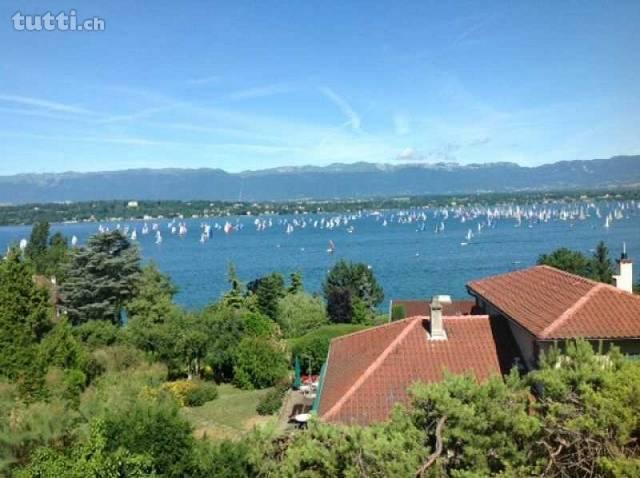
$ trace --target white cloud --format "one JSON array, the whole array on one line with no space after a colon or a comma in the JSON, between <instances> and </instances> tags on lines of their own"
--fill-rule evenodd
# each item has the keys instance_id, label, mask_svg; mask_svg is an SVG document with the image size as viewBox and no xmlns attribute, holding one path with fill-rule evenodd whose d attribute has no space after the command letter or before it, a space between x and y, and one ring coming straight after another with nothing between
<instances>
[{"instance_id":1,"label":"white cloud","mask_svg":"<svg viewBox=\"0 0 640 478\"><path fill-rule=\"evenodd\" d=\"M91 115L93 113L85 108L51 101L38 98L13 95L0 95L0 101L18 104L31 107L44 109L50 111L68 113L87 115Z\"/></svg>"},{"instance_id":2,"label":"white cloud","mask_svg":"<svg viewBox=\"0 0 640 478\"><path fill-rule=\"evenodd\" d=\"M356 131L360 130L361 124L361 119L357 112L356 113L348 102L329 87L321 87L320 91L336 105L348 120L344 125L350 125L352 129Z\"/></svg>"}]
</instances>

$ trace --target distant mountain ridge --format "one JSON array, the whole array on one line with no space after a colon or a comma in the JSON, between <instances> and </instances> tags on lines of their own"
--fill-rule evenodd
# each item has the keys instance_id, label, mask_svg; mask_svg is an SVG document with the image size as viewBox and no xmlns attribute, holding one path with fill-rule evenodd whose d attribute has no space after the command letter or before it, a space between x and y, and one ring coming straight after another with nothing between
<instances>
[{"instance_id":1,"label":"distant mountain ridge","mask_svg":"<svg viewBox=\"0 0 640 478\"><path fill-rule=\"evenodd\" d=\"M106 200L177 200L274 201L304 199L346 199L390 196L523 191L640 186L640 155L632 156L619 156L607 159L564 161L533 167L524 167L514 163L494 163L462 165L454 163L414 164L338 163L323 167L314 166L286 167L231 173L218 169L138 169L107 172L79 173L75 172L0 176L0 204L13 204L48 202Z\"/></svg>"}]
</instances>

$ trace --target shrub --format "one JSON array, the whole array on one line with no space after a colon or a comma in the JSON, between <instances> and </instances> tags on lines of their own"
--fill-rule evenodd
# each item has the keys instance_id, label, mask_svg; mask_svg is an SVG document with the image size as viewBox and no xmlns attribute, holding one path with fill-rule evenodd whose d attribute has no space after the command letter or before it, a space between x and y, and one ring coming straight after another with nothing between
<instances>
[{"instance_id":1,"label":"shrub","mask_svg":"<svg viewBox=\"0 0 640 478\"><path fill-rule=\"evenodd\" d=\"M263 396L256 408L259 415L272 415L276 413L281 409L284 397L290 386L287 381L282 381L273 389Z\"/></svg>"},{"instance_id":2,"label":"shrub","mask_svg":"<svg viewBox=\"0 0 640 478\"><path fill-rule=\"evenodd\" d=\"M204 404L217 398L218 394L218 389L214 384L206 382L199 382L197 387L193 390L190 393L187 397L187 405L193 407L200 406Z\"/></svg>"},{"instance_id":3,"label":"shrub","mask_svg":"<svg viewBox=\"0 0 640 478\"><path fill-rule=\"evenodd\" d=\"M249 337L242 340L238 346L236 353L234 368L234 383L242 389L265 388L272 386L286 376L288 368L286 354L276 346L272 341L262 338Z\"/></svg>"},{"instance_id":4,"label":"shrub","mask_svg":"<svg viewBox=\"0 0 640 478\"><path fill-rule=\"evenodd\" d=\"M298 293L288 295L281 299L278 304L278 308L277 321L282 331L284 336L288 338L301 336L328 323L325 305L321 298L312 296L305 293Z\"/></svg>"},{"instance_id":5,"label":"shrub","mask_svg":"<svg viewBox=\"0 0 640 478\"><path fill-rule=\"evenodd\" d=\"M394 304L392 307L391 315L391 319L392 321L401 320L405 318L406 316L406 309L404 305L400 304Z\"/></svg>"},{"instance_id":6,"label":"shrub","mask_svg":"<svg viewBox=\"0 0 640 478\"><path fill-rule=\"evenodd\" d=\"M216 398L218 393L215 385L197 380L179 380L163 384L163 388L172 394L180 406L200 406L207 402Z\"/></svg>"},{"instance_id":7,"label":"shrub","mask_svg":"<svg viewBox=\"0 0 640 478\"><path fill-rule=\"evenodd\" d=\"M90 348L92 349L109 346L113 345L120 341L120 330L118 326L110 322L99 320L91 320L73 328L73 332L76 337Z\"/></svg>"},{"instance_id":8,"label":"shrub","mask_svg":"<svg viewBox=\"0 0 640 478\"><path fill-rule=\"evenodd\" d=\"M141 351L133 347L125 345L116 345L95 350L92 355L101 368L107 372L118 372L141 365L145 362L144 355Z\"/></svg>"},{"instance_id":9,"label":"shrub","mask_svg":"<svg viewBox=\"0 0 640 478\"><path fill-rule=\"evenodd\" d=\"M289 341L292 357L300 357L304 371L312 373L318 373L327 356L330 342L333 338L358 331L367 327L355 324L335 324L322 327L303 336Z\"/></svg>"}]
</instances>

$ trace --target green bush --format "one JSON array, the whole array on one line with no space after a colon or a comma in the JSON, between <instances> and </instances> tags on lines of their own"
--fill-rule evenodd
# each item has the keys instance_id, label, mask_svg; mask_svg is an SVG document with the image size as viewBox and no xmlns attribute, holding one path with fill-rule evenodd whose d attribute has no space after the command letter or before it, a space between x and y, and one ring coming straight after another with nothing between
<instances>
[{"instance_id":1,"label":"green bush","mask_svg":"<svg viewBox=\"0 0 640 478\"><path fill-rule=\"evenodd\" d=\"M400 304L394 304L392 307L391 315L391 319L392 321L401 320L405 318L406 318L406 309L404 305Z\"/></svg>"},{"instance_id":2,"label":"green bush","mask_svg":"<svg viewBox=\"0 0 640 478\"><path fill-rule=\"evenodd\" d=\"M76 337L90 348L92 349L109 346L113 345L120 341L120 328L111 322L99 320L91 320L73 328L73 332Z\"/></svg>"},{"instance_id":3,"label":"green bush","mask_svg":"<svg viewBox=\"0 0 640 478\"><path fill-rule=\"evenodd\" d=\"M313 373L318 373L327 356L331 340L336 337L362 330L367 327L359 324L335 324L321 327L301 337L289 340L292 357L299 357L302 363L303 371Z\"/></svg>"},{"instance_id":4,"label":"green bush","mask_svg":"<svg viewBox=\"0 0 640 478\"><path fill-rule=\"evenodd\" d=\"M276 387L263 396L256 408L259 415L272 415L276 413L281 409L284 397L290 386L287 380L279 383Z\"/></svg>"},{"instance_id":5,"label":"green bush","mask_svg":"<svg viewBox=\"0 0 640 478\"><path fill-rule=\"evenodd\" d=\"M301 336L324 325L328 324L328 319L326 313L326 307L322 299L306 293L299 292L295 294L290 294L281 299L278 304L278 313L276 319L282 331L284 337L289 338Z\"/></svg>"},{"instance_id":6,"label":"green bush","mask_svg":"<svg viewBox=\"0 0 640 478\"><path fill-rule=\"evenodd\" d=\"M245 389L260 389L272 386L285 377L288 370L286 354L280 349L278 345L269 340L263 338L249 337L242 340L238 346L236 352L234 368L234 383L239 387Z\"/></svg>"},{"instance_id":7,"label":"green bush","mask_svg":"<svg viewBox=\"0 0 640 478\"><path fill-rule=\"evenodd\" d=\"M217 387L213 384L208 382L198 382L198 386L194 389L190 390L187 396L187 405L193 407L201 406L202 405L217 398L218 396L218 391Z\"/></svg>"}]
</instances>

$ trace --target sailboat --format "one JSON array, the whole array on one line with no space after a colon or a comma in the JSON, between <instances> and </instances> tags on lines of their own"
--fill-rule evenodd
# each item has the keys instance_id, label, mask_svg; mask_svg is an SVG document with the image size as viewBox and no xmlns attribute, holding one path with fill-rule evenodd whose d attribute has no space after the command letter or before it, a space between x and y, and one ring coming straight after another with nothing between
<instances>
[{"instance_id":1,"label":"sailboat","mask_svg":"<svg viewBox=\"0 0 640 478\"><path fill-rule=\"evenodd\" d=\"M157 244L161 244L163 239L162 238L161 232L159 230L157 231L156 232L156 239L155 243Z\"/></svg>"},{"instance_id":2,"label":"sailboat","mask_svg":"<svg viewBox=\"0 0 640 478\"><path fill-rule=\"evenodd\" d=\"M71 243L72 247L76 247L78 243L78 239L77 236L73 235L71 241Z\"/></svg>"},{"instance_id":3,"label":"sailboat","mask_svg":"<svg viewBox=\"0 0 640 478\"><path fill-rule=\"evenodd\" d=\"M287 224L286 233L289 234L293 233L294 229L293 225L290 223Z\"/></svg>"},{"instance_id":4,"label":"sailboat","mask_svg":"<svg viewBox=\"0 0 640 478\"><path fill-rule=\"evenodd\" d=\"M131 234L131 239L132 241L136 241L137 239L137 231L134 227L134 229Z\"/></svg>"},{"instance_id":5,"label":"sailboat","mask_svg":"<svg viewBox=\"0 0 640 478\"><path fill-rule=\"evenodd\" d=\"M335 252L336 248L336 247L332 240L329 240L329 246L327 249L327 253L332 254Z\"/></svg>"}]
</instances>

